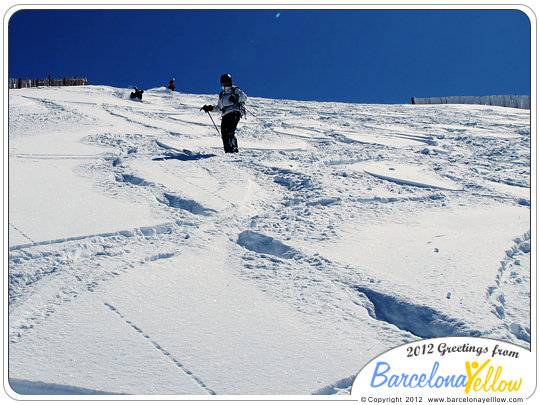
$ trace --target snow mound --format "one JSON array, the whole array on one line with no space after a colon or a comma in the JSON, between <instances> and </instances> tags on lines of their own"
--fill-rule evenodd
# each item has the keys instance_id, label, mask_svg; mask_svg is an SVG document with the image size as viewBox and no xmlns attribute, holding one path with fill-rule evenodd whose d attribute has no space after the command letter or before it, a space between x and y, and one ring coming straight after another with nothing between
<instances>
[{"instance_id":1,"label":"snow mound","mask_svg":"<svg viewBox=\"0 0 540 405\"><path fill-rule=\"evenodd\" d=\"M272 255L285 259L293 259L300 256L300 253L294 249L271 237L252 231L245 231L239 234L237 243L241 246L253 252Z\"/></svg>"},{"instance_id":2,"label":"snow mound","mask_svg":"<svg viewBox=\"0 0 540 405\"><path fill-rule=\"evenodd\" d=\"M463 189L456 183L448 179L445 179L431 172L424 167L413 165L394 164L390 163L379 162L377 163L357 164L354 167L364 171L369 174L378 178L399 184L420 187L458 191Z\"/></svg>"}]
</instances>

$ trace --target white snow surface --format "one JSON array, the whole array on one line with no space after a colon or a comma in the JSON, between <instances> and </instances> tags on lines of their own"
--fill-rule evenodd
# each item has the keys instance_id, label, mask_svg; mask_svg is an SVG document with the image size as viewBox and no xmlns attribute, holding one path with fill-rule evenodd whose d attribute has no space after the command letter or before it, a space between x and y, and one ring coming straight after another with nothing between
<instances>
[{"instance_id":1,"label":"white snow surface","mask_svg":"<svg viewBox=\"0 0 540 405\"><path fill-rule=\"evenodd\" d=\"M482 336L530 347L530 167L530 111L510 108L472 105L366 105L249 98L247 119L242 119L237 132L240 154L223 154L220 137L207 114L199 110L203 104L215 103L218 95L189 95L160 88L146 90L142 101L129 100L130 89L89 86L9 90L9 376L12 389L21 394L250 395L301 395L347 393L353 378L368 361L390 348L422 338L449 336Z\"/></svg>"}]
</instances>

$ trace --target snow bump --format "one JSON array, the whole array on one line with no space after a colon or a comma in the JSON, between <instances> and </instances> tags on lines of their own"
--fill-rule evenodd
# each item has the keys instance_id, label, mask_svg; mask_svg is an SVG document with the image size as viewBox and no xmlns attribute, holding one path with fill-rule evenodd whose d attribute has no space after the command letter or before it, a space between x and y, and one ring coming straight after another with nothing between
<instances>
[{"instance_id":1,"label":"snow bump","mask_svg":"<svg viewBox=\"0 0 540 405\"><path fill-rule=\"evenodd\" d=\"M294 259L301 256L300 252L291 247L286 245L279 241L271 237L252 231L245 231L239 234L237 243L241 246L255 253L267 254L285 259Z\"/></svg>"},{"instance_id":2,"label":"snow bump","mask_svg":"<svg viewBox=\"0 0 540 405\"><path fill-rule=\"evenodd\" d=\"M422 338L433 338L447 336L478 336L481 334L477 331L467 330L464 323L451 318L428 306L415 304L411 302L397 297L384 294L365 287L357 286L356 290L368 299L372 305L368 310L369 315L375 319L392 324L398 328L404 330Z\"/></svg>"},{"instance_id":3,"label":"snow bump","mask_svg":"<svg viewBox=\"0 0 540 405\"><path fill-rule=\"evenodd\" d=\"M212 209L206 208L196 201L184 198L183 197L168 193L164 193L165 200L161 200L159 201L173 208L176 208L184 210L196 215L208 216L217 212Z\"/></svg>"}]
</instances>

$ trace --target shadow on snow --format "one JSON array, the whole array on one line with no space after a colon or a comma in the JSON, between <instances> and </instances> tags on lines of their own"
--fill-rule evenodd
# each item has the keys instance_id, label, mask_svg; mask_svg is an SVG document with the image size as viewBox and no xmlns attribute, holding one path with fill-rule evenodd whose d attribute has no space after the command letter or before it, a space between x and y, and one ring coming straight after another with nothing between
<instances>
[{"instance_id":1,"label":"shadow on snow","mask_svg":"<svg viewBox=\"0 0 540 405\"><path fill-rule=\"evenodd\" d=\"M213 154L190 154L192 155L184 154L174 154L172 155L163 156L155 158L151 160L156 161L173 160L188 161L204 159L214 157L217 155Z\"/></svg>"}]
</instances>

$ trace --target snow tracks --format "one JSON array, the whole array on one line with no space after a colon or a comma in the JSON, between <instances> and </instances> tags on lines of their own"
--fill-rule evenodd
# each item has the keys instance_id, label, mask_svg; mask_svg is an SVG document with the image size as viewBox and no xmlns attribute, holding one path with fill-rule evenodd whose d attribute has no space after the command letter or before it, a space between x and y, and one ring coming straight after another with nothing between
<instances>
[{"instance_id":1,"label":"snow tracks","mask_svg":"<svg viewBox=\"0 0 540 405\"><path fill-rule=\"evenodd\" d=\"M243 120L238 127L239 155L224 155L214 128L199 108L215 97L169 93L161 89L146 91L144 102L135 103L120 89L90 86L83 89L32 89L13 97L18 108L10 110L10 219L9 303L10 375L21 389L55 389L136 394L328 394L345 392L360 368L375 356L406 341L439 336L485 336L529 346L530 262L530 133L528 112L483 106L352 105L253 99L251 109L258 118ZM44 123L44 130L35 127L34 121Z\"/></svg>"}]
</instances>

